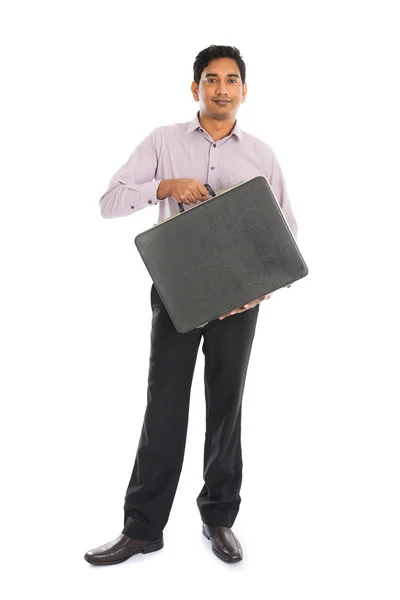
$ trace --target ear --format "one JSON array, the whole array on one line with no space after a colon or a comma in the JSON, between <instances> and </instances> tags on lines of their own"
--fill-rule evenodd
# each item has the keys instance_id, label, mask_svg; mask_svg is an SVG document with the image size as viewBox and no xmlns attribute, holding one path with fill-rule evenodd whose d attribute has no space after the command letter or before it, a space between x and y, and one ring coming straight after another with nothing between
<instances>
[{"instance_id":1,"label":"ear","mask_svg":"<svg viewBox=\"0 0 400 600\"><path fill-rule=\"evenodd\" d=\"M243 84L242 97L242 101L243 103L246 99L247 91L247 83L245 83Z\"/></svg>"},{"instance_id":2,"label":"ear","mask_svg":"<svg viewBox=\"0 0 400 600\"><path fill-rule=\"evenodd\" d=\"M197 102L199 99L198 90L198 86L194 80L191 85L191 90L194 98Z\"/></svg>"}]
</instances>

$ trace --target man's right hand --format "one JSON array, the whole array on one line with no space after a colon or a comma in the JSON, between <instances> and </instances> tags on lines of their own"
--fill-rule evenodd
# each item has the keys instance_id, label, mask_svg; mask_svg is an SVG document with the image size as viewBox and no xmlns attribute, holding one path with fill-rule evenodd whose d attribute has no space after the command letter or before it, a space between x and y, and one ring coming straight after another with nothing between
<instances>
[{"instance_id":1,"label":"man's right hand","mask_svg":"<svg viewBox=\"0 0 400 600\"><path fill-rule=\"evenodd\" d=\"M170 191L169 195L173 197L178 204L182 202L187 205L194 204L199 201L203 201L207 199L206 197L210 195L206 187L201 182L196 179L188 178L179 178L169 180Z\"/></svg>"}]
</instances>

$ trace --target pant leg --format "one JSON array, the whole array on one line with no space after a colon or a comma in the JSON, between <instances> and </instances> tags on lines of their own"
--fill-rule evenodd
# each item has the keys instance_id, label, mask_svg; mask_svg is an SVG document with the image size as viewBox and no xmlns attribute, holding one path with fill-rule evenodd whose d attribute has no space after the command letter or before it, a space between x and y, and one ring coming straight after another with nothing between
<instances>
[{"instance_id":1,"label":"pant leg","mask_svg":"<svg viewBox=\"0 0 400 600\"><path fill-rule=\"evenodd\" d=\"M198 329L185 333L179 333L175 328L153 283L151 290L151 304L153 313L151 335L151 346L146 409L135 461L124 502L124 527L121 533L137 539L150 540L159 539L167 522L175 495L183 463L188 421L190 392L198 350L203 331Z\"/></svg>"},{"instance_id":2,"label":"pant leg","mask_svg":"<svg viewBox=\"0 0 400 600\"><path fill-rule=\"evenodd\" d=\"M203 521L210 526L217 525L231 527L238 513L241 500L240 493L242 478L241 422L242 399L248 366L259 313L259 304L253 308L228 317L210 322L204 329L203 351L205 358L206 431L204 450L204 484L197 499L197 504Z\"/></svg>"}]
</instances>

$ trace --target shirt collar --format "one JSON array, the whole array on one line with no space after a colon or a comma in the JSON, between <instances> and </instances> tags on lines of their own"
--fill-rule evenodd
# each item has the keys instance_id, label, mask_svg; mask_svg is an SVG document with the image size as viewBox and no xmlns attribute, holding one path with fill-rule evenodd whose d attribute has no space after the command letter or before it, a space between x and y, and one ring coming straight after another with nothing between
<instances>
[{"instance_id":1,"label":"shirt collar","mask_svg":"<svg viewBox=\"0 0 400 600\"><path fill-rule=\"evenodd\" d=\"M197 113L189 124L188 129L188 133L190 133L196 130L200 130L201 129L201 125L199 119L199 111L197 111ZM237 120L236 120L235 124L230 134L231 135L236 135L241 141L243 137L243 135L241 129L239 128Z\"/></svg>"}]
</instances>

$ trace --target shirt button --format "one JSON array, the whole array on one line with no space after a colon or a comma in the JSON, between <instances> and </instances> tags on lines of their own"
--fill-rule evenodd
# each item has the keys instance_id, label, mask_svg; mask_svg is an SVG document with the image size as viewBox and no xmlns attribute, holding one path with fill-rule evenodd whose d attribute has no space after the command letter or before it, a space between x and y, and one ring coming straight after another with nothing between
<instances>
[{"instance_id":1,"label":"shirt button","mask_svg":"<svg viewBox=\"0 0 400 600\"><path fill-rule=\"evenodd\" d=\"M216 143L215 144L214 142L213 147L216 147Z\"/></svg>"},{"instance_id":2,"label":"shirt button","mask_svg":"<svg viewBox=\"0 0 400 600\"><path fill-rule=\"evenodd\" d=\"M200 129L201 132L203 132L203 129Z\"/></svg>"},{"instance_id":3,"label":"shirt button","mask_svg":"<svg viewBox=\"0 0 400 600\"><path fill-rule=\"evenodd\" d=\"M152 200L148 200L148 203L152 203Z\"/></svg>"},{"instance_id":4,"label":"shirt button","mask_svg":"<svg viewBox=\"0 0 400 600\"><path fill-rule=\"evenodd\" d=\"M215 167L213 166L211 166L211 170L214 170Z\"/></svg>"},{"instance_id":5,"label":"shirt button","mask_svg":"<svg viewBox=\"0 0 400 600\"><path fill-rule=\"evenodd\" d=\"M134 206L129 207L132 209L134 209Z\"/></svg>"}]
</instances>

